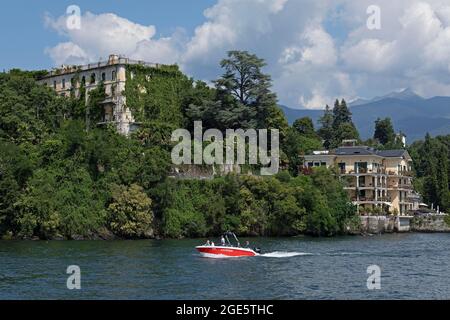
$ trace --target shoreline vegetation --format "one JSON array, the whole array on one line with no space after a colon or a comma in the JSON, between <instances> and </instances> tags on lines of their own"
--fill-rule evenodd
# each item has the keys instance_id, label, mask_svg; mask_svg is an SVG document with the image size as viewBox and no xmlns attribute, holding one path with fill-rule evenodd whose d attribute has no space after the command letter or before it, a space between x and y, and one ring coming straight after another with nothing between
<instances>
[{"instance_id":1,"label":"shoreline vegetation","mask_svg":"<svg viewBox=\"0 0 450 320\"><path fill-rule=\"evenodd\" d=\"M36 236L27 238L19 237L10 237L7 235L0 238L0 242L15 241L36 241L41 242L56 241L122 241L153 240L157 241L168 240L184 240L188 239L192 240L219 239L221 235L213 235L198 237L190 237L174 238L162 237L158 235L154 235L150 237L132 238L120 237L109 230L105 228L104 230L101 230L96 234L86 236L76 235L70 238L66 238L62 236L47 239ZM420 230L420 229L408 231L398 231L378 232L380 233L361 231L360 228L353 230L349 230L345 233L337 234L325 238L356 237L367 237L380 236L392 234L439 234L450 233L450 226L449 228L436 230L430 229ZM251 235L239 236L240 238L249 239L283 239L314 238L318 238L318 236L311 234L301 233L296 235L288 236Z\"/></svg>"},{"instance_id":2,"label":"shoreline vegetation","mask_svg":"<svg viewBox=\"0 0 450 320\"><path fill-rule=\"evenodd\" d=\"M97 126L105 114L101 104L105 97L102 84L90 92L87 105L85 88L81 85L79 97L60 97L50 88L38 85L35 80L46 73L15 70L0 74L0 239L41 239L45 240L192 238L213 237L231 229L241 236L294 236L298 235L329 236L358 233L360 220L334 170L319 168L303 174L299 169L303 155L320 148L334 148L344 139L356 139L365 144L379 148L398 147L390 119L379 120L374 138L363 142L351 120L351 113L344 100L338 101L333 109L327 108L317 130L310 118L297 119L291 127L278 105L276 96L271 90L270 76L262 72L265 62L248 52L232 51L221 63L225 74L214 82L214 87L187 77L175 66L147 67L136 65L130 67L124 94L136 120L141 123L140 128L129 137L120 136L111 125ZM194 121L202 121L204 128L231 129L278 129L280 133L281 170L277 175L264 177L253 174L259 168L254 165L242 166L243 174L220 174L210 179L182 179L169 177L174 170L169 155L174 144L169 140L174 129L183 128L192 131ZM415 186L427 202L439 205L442 211L450 211L449 175L450 136L432 138L428 134L424 141L415 142L408 148L414 160L416 175ZM252 80L240 83L241 76ZM250 74L239 74L245 69Z\"/></svg>"}]
</instances>

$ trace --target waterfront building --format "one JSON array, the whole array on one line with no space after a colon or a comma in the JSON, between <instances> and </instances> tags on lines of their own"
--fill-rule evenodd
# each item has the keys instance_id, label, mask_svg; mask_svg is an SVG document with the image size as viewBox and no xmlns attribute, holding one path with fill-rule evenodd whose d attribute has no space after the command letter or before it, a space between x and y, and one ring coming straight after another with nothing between
<instances>
[{"instance_id":1,"label":"waterfront building","mask_svg":"<svg viewBox=\"0 0 450 320\"><path fill-rule=\"evenodd\" d=\"M394 150L377 150L366 146L348 145L348 144L331 151L316 151L311 154L304 156L304 168L324 167L336 169L352 201L357 206L359 214L378 213L389 213L403 215L408 215L408 211L417 210L421 201L419 194L414 191L412 184L412 160L408 152L404 149Z\"/></svg>"},{"instance_id":2,"label":"waterfront building","mask_svg":"<svg viewBox=\"0 0 450 320\"><path fill-rule=\"evenodd\" d=\"M78 66L64 66L54 69L42 78L38 80L39 83L50 87L56 91L58 95L68 97L72 96L76 97L80 97L80 88L84 87L86 91L86 104L89 98L89 92L95 89L102 83L105 88L106 99L102 103L104 110L104 115L102 120L99 125L114 123L121 134L127 135L136 128L138 124L135 120L130 110L127 106L126 98L123 94L127 79L127 66L136 64L151 67L158 67L158 64L148 63L141 61L132 60L118 55L110 55L108 61L94 63ZM131 72L130 77L134 76Z\"/></svg>"}]
</instances>

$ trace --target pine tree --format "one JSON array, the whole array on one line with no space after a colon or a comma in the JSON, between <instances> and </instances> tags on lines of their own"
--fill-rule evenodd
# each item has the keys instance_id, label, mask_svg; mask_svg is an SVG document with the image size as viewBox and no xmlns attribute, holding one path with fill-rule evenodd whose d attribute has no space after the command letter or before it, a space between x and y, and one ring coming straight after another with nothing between
<instances>
[{"instance_id":1,"label":"pine tree","mask_svg":"<svg viewBox=\"0 0 450 320\"><path fill-rule=\"evenodd\" d=\"M235 114L237 110L245 114L244 118L256 118L256 124L251 126L255 126L259 128L267 128L269 123L274 125L270 118L274 113L274 108L278 108L276 94L270 91L272 85L270 75L263 73L262 69L266 64L264 60L257 57L257 56L246 51L230 51L227 58L222 60L220 65L225 71L224 75L219 79L215 81L216 87L220 96L227 95L234 97L233 106L230 110ZM277 127L286 126L283 120ZM228 116L224 114L225 118Z\"/></svg>"},{"instance_id":2,"label":"pine tree","mask_svg":"<svg viewBox=\"0 0 450 320\"><path fill-rule=\"evenodd\" d=\"M325 109L324 114L319 120L321 127L318 131L319 136L323 139L324 143L323 143L325 148L328 149L330 148L332 139L333 137L333 114L329 106L327 104Z\"/></svg>"},{"instance_id":3,"label":"pine tree","mask_svg":"<svg viewBox=\"0 0 450 320\"><path fill-rule=\"evenodd\" d=\"M333 119L333 126L334 130L338 130L341 124L346 123L352 123L351 113L349 109L346 104L345 100L343 98L341 104L337 99L333 110L334 121Z\"/></svg>"},{"instance_id":4,"label":"pine tree","mask_svg":"<svg viewBox=\"0 0 450 320\"><path fill-rule=\"evenodd\" d=\"M385 145L389 143L394 143L395 141L395 132L392 123L391 119L389 118L382 119L378 118L375 122L375 126L374 139L376 139L383 145Z\"/></svg>"},{"instance_id":5,"label":"pine tree","mask_svg":"<svg viewBox=\"0 0 450 320\"><path fill-rule=\"evenodd\" d=\"M304 117L296 120L295 120L293 124L293 128L299 133L303 135L307 135L312 136L310 135L315 135L314 125L312 119L309 117Z\"/></svg>"}]
</instances>

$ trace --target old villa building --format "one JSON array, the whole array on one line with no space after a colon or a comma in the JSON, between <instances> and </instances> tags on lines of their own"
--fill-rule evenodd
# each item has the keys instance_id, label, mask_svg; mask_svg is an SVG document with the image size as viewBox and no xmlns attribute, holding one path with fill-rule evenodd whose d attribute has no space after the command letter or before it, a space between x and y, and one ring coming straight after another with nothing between
<instances>
[{"instance_id":1,"label":"old villa building","mask_svg":"<svg viewBox=\"0 0 450 320\"><path fill-rule=\"evenodd\" d=\"M407 215L408 210L417 210L420 202L420 196L414 192L412 184L412 159L406 150L378 150L365 146L350 145L352 146L343 146L331 151L317 151L312 154L304 156L304 167L310 168L322 166L333 167L337 169L353 203L358 207L358 212L364 214L374 212L397 213L401 215Z\"/></svg>"},{"instance_id":2,"label":"old villa building","mask_svg":"<svg viewBox=\"0 0 450 320\"><path fill-rule=\"evenodd\" d=\"M81 66L65 66L51 71L45 76L39 80L39 83L46 85L52 88L61 96L72 96L79 97L81 85L86 88L86 103L89 96L89 91L96 89L101 82L105 88L106 98L103 102L104 110L104 120L99 124L111 123L115 123L118 131L122 134L127 135L135 128L137 124L131 112L126 103L126 98L123 94L126 82L127 66L137 64L152 67L158 67L158 65L129 59L118 55L110 55L108 61L104 62L93 63Z\"/></svg>"}]
</instances>

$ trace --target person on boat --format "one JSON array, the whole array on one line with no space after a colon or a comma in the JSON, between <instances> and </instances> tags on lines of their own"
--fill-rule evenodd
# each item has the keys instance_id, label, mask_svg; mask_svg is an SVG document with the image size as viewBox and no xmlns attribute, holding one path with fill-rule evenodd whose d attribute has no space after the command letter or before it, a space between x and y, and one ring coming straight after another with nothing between
<instances>
[{"instance_id":1,"label":"person on boat","mask_svg":"<svg viewBox=\"0 0 450 320\"><path fill-rule=\"evenodd\" d=\"M211 246L215 247L213 246L215 246L214 242L211 242Z\"/></svg>"},{"instance_id":2,"label":"person on boat","mask_svg":"<svg viewBox=\"0 0 450 320\"><path fill-rule=\"evenodd\" d=\"M249 241L248 242L247 240L245 245L248 249L250 246L250 245Z\"/></svg>"},{"instance_id":3,"label":"person on boat","mask_svg":"<svg viewBox=\"0 0 450 320\"><path fill-rule=\"evenodd\" d=\"M221 245L224 246L225 246L226 242L225 244L225 239L223 235L221 238Z\"/></svg>"},{"instance_id":4,"label":"person on boat","mask_svg":"<svg viewBox=\"0 0 450 320\"><path fill-rule=\"evenodd\" d=\"M210 240L207 240L206 245L207 246L211 246L211 244Z\"/></svg>"}]
</instances>

